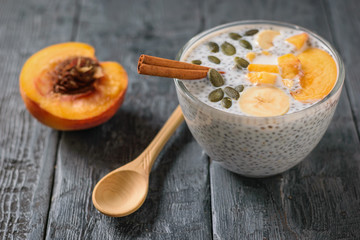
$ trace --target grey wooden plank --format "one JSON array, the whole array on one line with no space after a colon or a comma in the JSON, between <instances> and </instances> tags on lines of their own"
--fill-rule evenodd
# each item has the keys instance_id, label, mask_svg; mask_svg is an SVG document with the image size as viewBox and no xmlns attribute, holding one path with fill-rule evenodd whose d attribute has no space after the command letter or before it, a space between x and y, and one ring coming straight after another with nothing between
<instances>
[{"instance_id":1,"label":"grey wooden plank","mask_svg":"<svg viewBox=\"0 0 360 240\"><path fill-rule=\"evenodd\" d=\"M324 21L324 16L318 13L324 12L323 11L321 4L317 2L313 4L309 1L294 3L293 1L275 0L235 1L220 1L213 0L209 1L206 1L206 5L204 9L206 18L205 27L208 28L233 21L246 20L260 19L282 21L290 23L297 24L310 29L316 30L321 35L328 33L328 27ZM315 26L323 26L315 29Z\"/></svg>"},{"instance_id":2,"label":"grey wooden plank","mask_svg":"<svg viewBox=\"0 0 360 240\"><path fill-rule=\"evenodd\" d=\"M108 1L104 4L94 0L84 2L80 10L79 29L76 40L87 42L95 46L99 60L114 60L123 64L129 75L129 88L124 104L110 121L96 128L84 131L64 133L60 143L53 195L46 238L77 239L211 239L211 215L208 171L209 165L206 157L184 124L180 127L159 156L151 174L149 194L144 204L135 214L122 218L110 218L99 213L93 206L91 200L92 191L97 181L109 171L118 167L137 157L150 142L177 105L176 95L172 80L152 77L138 76L136 68L137 59L141 53L145 53L174 59L177 52L188 39L199 31L202 25L201 18L197 16L200 11L200 5L193 6L192 1L171 2L165 1L138 1L134 4L130 1Z\"/></svg>"},{"instance_id":3,"label":"grey wooden plank","mask_svg":"<svg viewBox=\"0 0 360 240\"><path fill-rule=\"evenodd\" d=\"M359 1L352 0L340 1L335 1L325 0L325 5L328 14L329 22L334 38L334 43L341 53L341 54L344 59L346 71L346 76L345 86L347 89L351 106L354 119L357 127L358 133L360 136L360 98L358 93L360 92L360 71L358 63L360 62L360 56L357 50L360 43L359 38L360 40L360 18L357 10L360 8L360 4Z\"/></svg>"},{"instance_id":4,"label":"grey wooden plank","mask_svg":"<svg viewBox=\"0 0 360 240\"><path fill-rule=\"evenodd\" d=\"M211 163L210 169L213 221L213 239L357 239L359 234L358 224L360 219L359 198L360 189L358 184L359 180L360 152L359 143L346 91L343 92L337 111L331 124L323 139L312 153L299 165L283 174L271 178L261 179L250 179L239 176L223 169L216 163ZM320 34L328 40L332 39L324 7L321 1L238 1L229 8L226 2L213 1L206 6L206 15L212 15L210 22L206 21L206 26L212 26L229 21L254 18L279 20L294 23L308 28ZM347 50L359 55L356 47ZM347 45L345 37L343 44L344 49ZM356 79L347 79L348 82Z\"/></svg>"},{"instance_id":5,"label":"grey wooden plank","mask_svg":"<svg viewBox=\"0 0 360 240\"><path fill-rule=\"evenodd\" d=\"M30 116L22 102L19 92L18 79L21 67L30 55L40 49L55 42L69 40L72 23L73 12L69 1L65 1L27 0L16 1L6 0L0 3L0 71L1 75L0 88L0 239L42 239L44 234L53 178L55 157L58 138L58 132L43 126Z\"/></svg>"}]
</instances>

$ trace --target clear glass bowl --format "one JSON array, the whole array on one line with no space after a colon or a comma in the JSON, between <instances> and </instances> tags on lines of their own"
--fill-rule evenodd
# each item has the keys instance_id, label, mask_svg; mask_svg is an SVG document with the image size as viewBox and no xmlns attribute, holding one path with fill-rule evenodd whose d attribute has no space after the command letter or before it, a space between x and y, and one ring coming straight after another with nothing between
<instances>
[{"instance_id":1,"label":"clear glass bowl","mask_svg":"<svg viewBox=\"0 0 360 240\"><path fill-rule=\"evenodd\" d=\"M310 107L300 111L280 116L270 117L261 117L243 116L216 109L202 102L189 92L180 79L174 79L179 102L187 124L194 137L211 159L218 162L225 168L239 174L250 177L266 177L286 171L300 162L314 149L324 134L332 118L340 96L345 76L343 61L335 49L324 39L307 29L291 24L279 22L259 20L239 21L218 26L197 35L191 39L180 51L177 56L177 60L181 60L184 55L194 44L213 33L237 26L248 25L271 25L275 27L284 27L304 31L324 45L334 58L338 67L338 78L336 84L330 93L323 99Z\"/></svg>"}]
</instances>

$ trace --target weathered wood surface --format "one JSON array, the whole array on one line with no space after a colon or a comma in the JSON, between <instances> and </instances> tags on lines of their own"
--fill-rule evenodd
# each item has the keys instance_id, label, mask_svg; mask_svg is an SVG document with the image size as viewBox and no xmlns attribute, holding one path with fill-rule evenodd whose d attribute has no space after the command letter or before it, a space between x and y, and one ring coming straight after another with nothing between
<instances>
[{"instance_id":1,"label":"weathered wood surface","mask_svg":"<svg viewBox=\"0 0 360 240\"><path fill-rule=\"evenodd\" d=\"M19 92L18 77L22 65L31 54L45 46L53 43L70 40L70 34L72 27L72 20L74 13L68 1L27 0L19 1L6 0L0 2L0 73L1 77L0 84L0 239L42 239L46 226L54 169L54 164L59 133L43 126L29 115L21 99Z\"/></svg>"},{"instance_id":2,"label":"weathered wood surface","mask_svg":"<svg viewBox=\"0 0 360 240\"><path fill-rule=\"evenodd\" d=\"M359 17L357 10L360 6L356 0L292 1L281 0L229 1L159 1L100 1L92 0L63 1L27 0L17 1L3 0L0 5L0 71L2 78L0 82L0 239L211 239L358 239L360 219L360 190L359 183L360 154L359 135L355 128L360 129L359 67ZM304 162L284 174L265 179L248 179L229 172L208 160L183 123L161 153L152 171L149 194L143 207L137 212L125 218L109 218L97 212L91 202L91 192L97 181L109 171L124 164L139 155L155 135L177 104L173 82L167 79L139 76L136 72L136 60L142 52L172 59L184 43L196 33L219 24L237 20L258 18L280 20L298 24L313 30L335 44L343 56L347 67L346 87L333 120L323 140ZM27 112L18 93L18 76L21 66L30 54L49 44L70 40L88 42L96 48L98 59L119 61L127 70L130 81L126 100L115 116L107 123L90 130L62 133L48 129L35 121Z\"/></svg>"},{"instance_id":3,"label":"weathered wood surface","mask_svg":"<svg viewBox=\"0 0 360 240\"><path fill-rule=\"evenodd\" d=\"M358 47L360 44L360 15L353 9L359 9L359 2L355 0L349 0L344 2L333 0L327 0L325 5L329 22L330 29L333 34L333 38L334 44L344 59L346 68L346 77L345 86L347 90L352 110L353 117L359 134L360 136L360 94L359 96L360 88L360 70L359 66L360 58Z\"/></svg>"}]
</instances>

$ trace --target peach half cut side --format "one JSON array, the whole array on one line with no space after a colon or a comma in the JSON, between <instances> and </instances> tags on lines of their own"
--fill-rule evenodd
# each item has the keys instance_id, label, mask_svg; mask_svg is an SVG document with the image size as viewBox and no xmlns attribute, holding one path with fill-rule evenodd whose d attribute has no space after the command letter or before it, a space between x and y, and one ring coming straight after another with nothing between
<instances>
[{"instance_id":1,"label":"peach half cut side","mask_svg":"<svg viewBox=\"0 0 360 240\"><path fill-rule=\"evenodd\" d=\"M77 130L90 128L98 125L110 119L116 112L124 100L125 94L127 89L128 81L127 73L121 65L115 62L100 62L99 65L103 75L94 82L91 90L82 93L74 94L67 94L54 92L54 70L59 64L67 59L79 57L92 59L96 60L94 48L87 44L75 42L68 42L50 46L41 50L30 57L23 66L20 76L20 92L26 106L30 113L42 123L50 127L60 130Z\"/></svg>"}]
</instances>

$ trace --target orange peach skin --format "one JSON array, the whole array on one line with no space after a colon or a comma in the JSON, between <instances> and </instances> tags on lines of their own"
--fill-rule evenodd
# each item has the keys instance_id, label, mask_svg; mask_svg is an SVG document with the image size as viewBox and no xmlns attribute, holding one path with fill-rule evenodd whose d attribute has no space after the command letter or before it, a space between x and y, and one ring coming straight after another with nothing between
<instances>
[{"instance_id":1,"label":"orange peach skin","mask_svg":"<svg viewBox=\"0 0 360 240\"><path fill-rule=\"evenodd\" d=\"M76 120L67 119L55 116L51 114L43 109L35 102L26 96L26 95L22 89L19 90L26 106L29 111L37 120L46 125L55 129L68 131L71 130L79 130L91 128L99 125L109 120L116 112L123 102L125 97L126 91L126 87L125 89L115 102L114 101L113 105L101 114L94 117Z\"/></svg>"}]
</instances>

